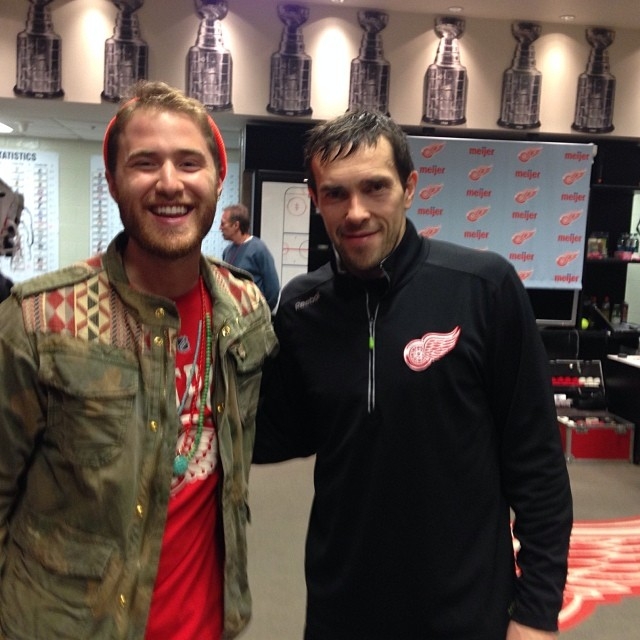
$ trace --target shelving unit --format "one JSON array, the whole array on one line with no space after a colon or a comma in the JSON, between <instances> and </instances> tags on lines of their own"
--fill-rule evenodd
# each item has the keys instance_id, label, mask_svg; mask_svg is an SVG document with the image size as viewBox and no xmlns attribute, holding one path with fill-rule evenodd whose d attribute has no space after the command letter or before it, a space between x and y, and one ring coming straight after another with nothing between
<instances>
[{"instance_id":1,"label":"shelving unit","mask_svg":"<svg viewBox=\"0 0 640 640\"><path fill-rule=\"evenodd\" d=\"M640 192L640 142L633 140L610 138L597 141L598 149L593 168L586 231L587 238L594 232L608 232L608 255L612 256L619 236L630 231L633 203L635 194ZM639 268L640 262L631 262L611 257L599 259L585 258L583 274L583 300L588 300L595 295L599 303L608 295L611 305L625 301L627 274L628 268Z\"/></svg>"}]
</instances>

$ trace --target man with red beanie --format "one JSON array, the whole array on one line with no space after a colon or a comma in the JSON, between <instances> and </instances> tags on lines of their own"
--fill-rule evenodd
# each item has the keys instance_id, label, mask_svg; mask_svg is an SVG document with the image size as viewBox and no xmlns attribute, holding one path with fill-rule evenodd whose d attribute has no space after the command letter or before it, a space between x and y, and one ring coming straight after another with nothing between
<instances>
[{"instance_id":1,"label":"man with red beanie","mask_svg":"<svg viewBox=\"0 0 640 640\"><path fill-rule=\"evenodd\" d=\"M226 156L221 134L202 104L163 83L142 82L109 124L104 141L106 175L112 197L118 204L124 229L111 243L106 252L62 270L17 285L0 308L0 368L4 382L0 400L0 636L18 640L64 638L177 640L233 638L245 627L251 613L246 571L247 486L262 361L275 345L268 305L254 283L245 275L201 255L201 242L211 227L226 171Z\"/></svg>"}]
</instances>

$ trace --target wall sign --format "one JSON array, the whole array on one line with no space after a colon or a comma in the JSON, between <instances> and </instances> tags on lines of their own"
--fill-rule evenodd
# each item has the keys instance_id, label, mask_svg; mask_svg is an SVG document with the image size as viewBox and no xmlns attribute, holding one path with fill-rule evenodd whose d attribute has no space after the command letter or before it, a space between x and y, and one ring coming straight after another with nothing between
<instances>
[{"instance_id":1,"label":"wall sign","mask_svg":"<svg viewBox=\"0 0 640 640\"><path fill-rule=\"evenodd\" d=\"M580 289L581 285L590 176L595 146L591 144L576 144L417 137L409 136L409 143L419 176L416 196L408 215L422 236L435 237L477 249L494 251L511 260L526 287Z\"/></svg>"},{"instance_id":2,"label":"wall sign","mask_svg":"<svg viewBox=\"0 0 640 640\"><path fill-rule=\"evenodd\" d=\"M261 209L260 236L272 252L282 287L294 277L307 272L308 268L309 247L310 203L307 186L302 183L292 182L264 181L261 186Z\"/></svg>"}]
</instances>

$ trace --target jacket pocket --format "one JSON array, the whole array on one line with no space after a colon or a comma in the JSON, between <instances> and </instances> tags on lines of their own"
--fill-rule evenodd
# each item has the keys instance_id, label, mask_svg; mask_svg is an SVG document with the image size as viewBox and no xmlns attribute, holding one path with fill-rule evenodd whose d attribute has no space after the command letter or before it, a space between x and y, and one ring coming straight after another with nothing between
<instances>
[{"instance_id":1,"label":"jacket pocket","mask_svg":"<svg viewBox=\"0 0 640 640\"><path fill-rule=\"evenodd\" d=\"M248 329L237 342L230 344L228 352L234 363L238 375L256 373L261 367L265 359L277 346L277 341L275 334L271 325L267 323L260 323Z\"/></svg>"},{"instance_id":2,"label":"jacket pocket","mask_svg":"<svg viewBox=\"0 0 640 640\"><path fill-rule=\"evenodd\" d=\"M94 638L93 631L96 627L96 616L104 615L112 596L104 581L109 565L117 549L115 543L100 536L79 531L49 518L23 513L12 527L3 582L0 586L0 608L2 620L11 638Z\"/></svg>"},{"instance_id":3,"label":"jacket pocket","mask_svg":"<svg viewBox=\"0 0 640 640\"><path fill-rule=\"evenodd\" d=\"M39 376L48 391L47 437L51 439L65 457L82 466L100 467L112 460L120 451L125 431L131 420L134 401L139 386L137 361L132 353L97 344L89 344L73 339L62 339L58 338L40 346L41 354Z\"/></svg>"}]
</instances>

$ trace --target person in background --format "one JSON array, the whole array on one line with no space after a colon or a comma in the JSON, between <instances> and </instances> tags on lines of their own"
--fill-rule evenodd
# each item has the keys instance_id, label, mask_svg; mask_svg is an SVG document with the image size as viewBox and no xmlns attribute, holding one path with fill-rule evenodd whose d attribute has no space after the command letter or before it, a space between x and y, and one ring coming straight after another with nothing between
<instances>
[{"instance_id":1,"label":"person in background","mask_svg":"<svg viewBox=\"0 0 640 640\"><path fill-rule=\"evenodd\" d=\"M223 137L201 104L163 83L142 82L108 125L104 140L104 158L110 194L117 203L124 228L104 253L69 267L16 285L10 298L0 305L0 520L0 637L23 640L63 638L177 640L233 638L247 625L251 607L246 571L247 488L262 362L276 344L269 307L248 275L201 256L201 242L211 227L227 167Z\"/></svg>"},{"instance_id":2,"label":"person in background","mask_svg":"<svg viewBox=\"0 0 640 640\"><path fill-rule=\"evenodd\" d=\"M24 199L23 195L8 185L5 181L0 178L0 257L6 257L13 258L19 250L19 237L18 230L24 205ZM10 278L0 272L0 302L9 297L11 288L14 283Z\"/></svg>"},{"instance_id":3,"label":"person in background","mask_svg":"<svg viewBox=\"0 0 640 640\"><path fill-rule=\"evenodd\" d=\"M279 280L273 257L265 243L260 239L250 234L250 217L247 207L242 204L235 204L227 207L223 210L220 223L220 229L224 239L231 242L223 251L222 259L227 262L249 272L264 295L272 311L277 303L280 289Z\"/></svg>"},{"instance_id":4,"label":"person in background","mask_svg":"<svg viewBox=\"0 0 640 640\"><path fill-rule=\"evenodd\" d=\"M313 128L304 151L310 196L319 210L333 246L332 260L317 271L294 278L283 290L274 322L280 351L265 363L253 461L262 464L315 454L314 494L306 545L307 606L305 640L387 640L397 638L440 640L529 640L554 638L565 585L573 500L556 420L548 363L526 293L514 268L502 257L419 236L406 214L416 193L417 176L404 133L391 119L373 112L354 111ZM511 524L520 549L515 560Z\"/></svg>"}]
</instances>

